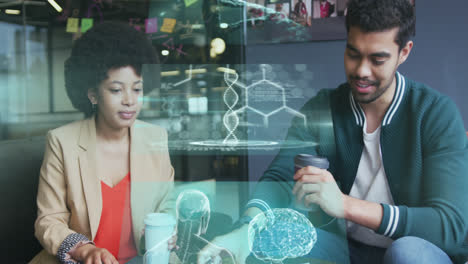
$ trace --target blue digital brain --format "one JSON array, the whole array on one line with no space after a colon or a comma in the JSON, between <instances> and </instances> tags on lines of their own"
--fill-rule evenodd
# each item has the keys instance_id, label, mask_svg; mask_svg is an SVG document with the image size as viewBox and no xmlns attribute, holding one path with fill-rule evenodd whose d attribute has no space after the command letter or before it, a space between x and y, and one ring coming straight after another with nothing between
<instances>
[{"instance_id":1,"label":"blue digital brain","mask_svg":"<svg viewBox=\"0 0 468 264\"><path fill-rule=\"evenodd\" d=\"M294 258L306 255L313 247L317 240L317 234L315 229L311 222L302 214L294 210L283 208L281 209L274 209L258 215L253 219L249 225L248 232L249 249L258 259L266 261L280 262L287 258Z\"/></svg>"}]
</instances>

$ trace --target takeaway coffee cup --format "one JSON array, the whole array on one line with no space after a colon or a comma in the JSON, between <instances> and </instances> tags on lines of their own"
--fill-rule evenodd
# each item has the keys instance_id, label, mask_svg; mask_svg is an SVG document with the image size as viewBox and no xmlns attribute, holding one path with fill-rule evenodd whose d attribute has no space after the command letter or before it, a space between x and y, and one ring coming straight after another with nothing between
<instances>
[{"instance_id":1,"label":"takeaway coffee cup","mask_svg":"<svg viewBox=\"0 0 468 264\"><path fill-rule=\"evenodd\" d=\"M299 154L294 157L294 160L295 172L300 169L304 167L311 166L317 167L323 169L328 169L329 167L329 162L327 158L319 156L307 154ZM303 201L299 202L296 202L295 205L296 208L303 211L317 211L319 208L319 206L315 204L311 204L307 207L305 206Z\"/></svg>"},{"instance_id":2,"label":"takeaway coffee cup","mask_svg":"<svg viewBox=\"0 0 468 264\"><path fill-rule=\"evenodd\" d=\"M164 213L151 213L146 216L144 220L145 226L145 246L147 251L144 257L146 264L153 264L160 263L164 264L169 263L170 250L168 248L168 240L173 236L176 223L175 219L172 215Z\"/></svg>"}]
</instances>

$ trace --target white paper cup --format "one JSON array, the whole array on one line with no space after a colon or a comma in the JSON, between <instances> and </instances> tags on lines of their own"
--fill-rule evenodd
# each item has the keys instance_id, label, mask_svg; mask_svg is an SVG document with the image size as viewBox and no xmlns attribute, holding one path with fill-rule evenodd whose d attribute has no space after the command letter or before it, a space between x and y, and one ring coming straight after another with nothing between
<instances>
[{"instance_id":1,"label":"white paper cup","mask_svg":"<svg viewBox=\"0 0 468 264\"><path fill-rule=\"evenodd\" d=\"M168 248L168 241L173 235L176 222L175 218L172 215L164 213L151 213L146 216L144 220L145 226L145 245L147 252L145 255L145 260L146 264L153 264L160 263L165 264L169 262L170 251Z\"/></svg>"}]
</instances>

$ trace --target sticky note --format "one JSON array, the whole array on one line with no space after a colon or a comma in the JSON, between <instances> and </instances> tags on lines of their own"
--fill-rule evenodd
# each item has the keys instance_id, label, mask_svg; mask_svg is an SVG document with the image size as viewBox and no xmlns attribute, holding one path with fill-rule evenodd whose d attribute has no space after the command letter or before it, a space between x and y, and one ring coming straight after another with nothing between
<instances>
[{"instance_id":1,"label":"sticky note","mask_svg":"<svg viewBox=\"0 0 468 264\"><path fill-rule=\"evenodd\" d=\"M81 21L81 32L83 33L89 30L93 25L93 19L91 18L82 18Z\"/></svg>"},{"instance_id":2,"label":"sticky note","mask_svg":"<svg viewBox=\"0 0 468 264\"><path fill-rule=\"evenodd\" d=\"M66 32L73 33L77 33L78 31L79 25L79 19L77 18L69 18L67 19Z\"/></svg>"},{"instance_id":3,"label":"sticky note","mask_svg":"<svg viewBox=\"0 0 468 264\"><path fill-rule=\"evenodd\" d=\"M176 19L170 18L164 18L162 27L161 27L160 31L163 32L172 33L176 24Z\"/></svg>"},{"instance_id":4,"label":"sticky note","mask_svg":"<svg viewBox=\"0 0 468 264\"><path fill-rule=\"evenodd\" d=\"M158 25L157 18L147 18L149 19L145 19L145 31L147 34L156 33L158 30Z\"/></svg>"},{"instance_id":5,"label":"sticky note","mask_svg":"<svg viewBox=\"0 0 468 264\"><path fill-rule=\"evenodd\" d=\"M199 0L184 0L186 8L187 7L188 7L193 4L197 2Z\"/></svg>"}]
</instances>

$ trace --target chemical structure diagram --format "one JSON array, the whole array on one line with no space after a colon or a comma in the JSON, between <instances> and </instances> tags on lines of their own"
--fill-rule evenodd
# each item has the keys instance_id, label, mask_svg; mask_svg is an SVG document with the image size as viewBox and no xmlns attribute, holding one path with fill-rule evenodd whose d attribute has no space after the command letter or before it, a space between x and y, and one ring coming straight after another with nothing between
<instances>
[{"instance_id":1,"label":"chemical structure diagram","mask_svg":"<svg viewBox=\"0 0 468 264\"><path fill-rule=\"evenodd\" d=\"M163 111L167 111L171 116L176 115L178 116L179 111L181 111L176 101L177 99L173 97L166 97L161 99L162 103L161 107ZM161 90L166 92L171 90L191 81L193 78L193 65L191 64L190 63L189 68L186 72L187 77L186 78L175 83L167 82L169 83L162 83L161 86ZM176 129L178 133L180 129Z\"/></svg>"},{"instance_id":2,"label":"chemical structure diagram","mask_svg":"<svg viewBox=\"0 0 468 264\"><path fill-rule=\"evenodd\" d=\"M293 117L297 119L306 126L307 122L306 116L288 105L288 101L292 98L296 99L293 94L288 94L290 87L277 79L281 80L285 78L274 74L272 65L265 64L255 65L255 68L248 71L236 71L236 67L231 69L229 65L216 68L216 72L223 72L223 76L218 76L220 82L225 83L220 95L220 103L226 105L225 109L214 114L208 122L216 122L209 124L212 129L205 139L198 135L192 136L186 126L194 127L192 117L183 113L184 109L180 101L185 99L178 89L175 94L172 90L180 87L200 78L197 73L201 71L199 66L190 64L185 73L185 78L164 83L160 89L172 95L162 98L158 95L148 99L157 102L161 102L161 109L169 114L170 120L166 121L167 130L175 136L169 143L171 149L181 149L191 151L209 151L213 150L230 151L235 151L247 149L270 150L280 147L294 148L299 145L303 146L305 142L284 141L267 137L261 138L249 137L250 131L263 133L262 129L274 129L283 125L283 120ZM194 120L201 120L200 116L194 116ZM247 131L241 131L240 127L247 127ZM215 75L203 77L212 78ZM220 136L215 136L215 131Z\"/></svg>"},{"instance_id":3,"label":"chemical structure diagram","mask_svg":"<svg viewBox=\"0 0 468 264\"><path fill-rule=\"evenodd\" d=\"M239 141L235 134L236 129L239 124L239 115L249 111L257 114L262 117L264 126L268 128L270 117L282 111L285 111L297 117L302 118L305 126L307 121L305 115L287 106L286 93L285 88L279 84L271 81L266 78L267 70L271 69L271 65L261 64L260 68L262 75L262 79L253 83L248 86L238 81L239 76L236 72L233 79L230 75L232 74L226 72L224 75L224 79L228 87L225 92L223 98L228 110L225 114L223 120L224 125L228 131L228 134L222 143L229 145L234 145L239 143ZM239 100L239 96L233 87L234 85L244 90L244 99L245 105L235 110L234 109Z\"/></svg>"},{"instance_id":4,"label":"chemical structure diagram","mask_svg":"<svg viewBox=\"0 0 468 264\"><path fill-rule=\"evenodd\" d=\"M169 90L175 87L179 86L192 80L192 74L193 66L194 65L190 64L188 69L187 72L188 77L187 78L176 83L164 83L162 87L160 88L163 90Z\"/></svg>"}]
</instances>

